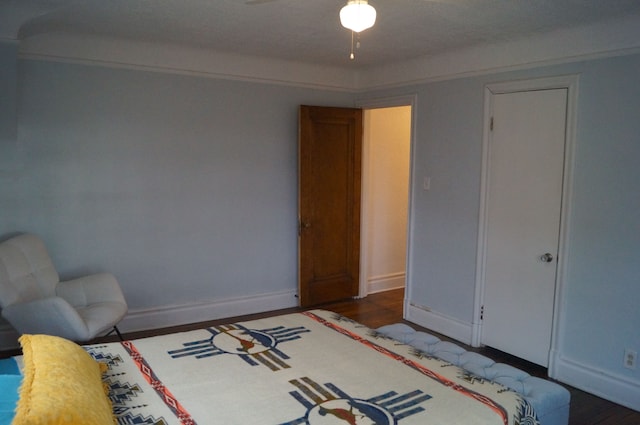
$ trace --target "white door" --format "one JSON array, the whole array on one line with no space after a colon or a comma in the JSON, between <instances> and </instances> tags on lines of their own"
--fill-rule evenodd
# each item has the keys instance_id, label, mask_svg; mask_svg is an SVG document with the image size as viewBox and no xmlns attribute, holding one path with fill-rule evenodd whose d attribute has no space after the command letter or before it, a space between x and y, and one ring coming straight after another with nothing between
<instances>
[{"instance_id":1,"label":"white door","mask_svg":"<svg viewBox=\"0 0 640 425\"><path fill-rule=\"evenodd\" d=\"M491 95L492 127L489 138L489 157L487 189L484 301L482 327L482 343L544 366L548 365L552 329L560 226L566 127L567 89L551 89Z\"/></svg>"}]
</instances>

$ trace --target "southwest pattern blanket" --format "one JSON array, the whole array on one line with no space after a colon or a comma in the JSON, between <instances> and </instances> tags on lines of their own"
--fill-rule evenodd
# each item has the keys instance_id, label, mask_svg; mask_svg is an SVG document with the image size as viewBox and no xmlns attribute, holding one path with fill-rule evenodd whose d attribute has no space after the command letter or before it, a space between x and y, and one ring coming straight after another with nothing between
<instances>
[{"instance_id":1,"label":"southwest pattern blanket","mask_svg":"<svg viewBox=\"0 0 640 425\"><path fill-rule=\"evenodd\" d=\"M97 360L110 365L105 379L119 424L198 424L285 425L374 424L378 425L447 424L474 424L521 425L537 423L534 412L520 395L500 385L470 375L462 369L383 336L351 320L327 311L316 310L251 321L216 326L205 329L117 343L86 346L87 351Z\"/></svg>"}]
</instances>

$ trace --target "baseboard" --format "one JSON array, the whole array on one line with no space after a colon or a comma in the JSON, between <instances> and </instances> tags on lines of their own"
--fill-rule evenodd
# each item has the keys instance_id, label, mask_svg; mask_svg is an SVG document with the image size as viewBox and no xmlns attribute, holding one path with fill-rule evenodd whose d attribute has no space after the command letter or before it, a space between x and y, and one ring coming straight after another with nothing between
<instances>
[{"instance_id":1,"label":"baseboard","mask_svg":"<svg viewBox=\"0 0 640 425\"><path fill-rule=\"evenodd\" d=\"M233 298L181 305L165 306L158 308L133 310L129 312L118 326L123 332L132 332L167 327L231 317L258 313L294 307L299 305L295 290L282 292L244 297Z\"/></svg>"},{"instance_id":2,"label":"baseboard","mask_svg":"<svg viewBox=\"0 0 640 425\"><path fill-rule=\"evenodd\" d=\"M157 308L130 310L123 320L117 325L122 332L133 332L187 324L224 318L258 313L294 307L298 306L298 300L295 296L297 291L287 291L283 292L244 297L233 298L189 304L165 306ZM0 351L18 348L18 334L8 325L0 325Z\"/></svg>"},{"instance_id":3,"label":"baseboard","mask_svg":"<svg viewBox=\"0 0 640 425\"><path fill-rule=\"evenodd\" d=\"M640 382L623 376L613 374L609 372L562 356L559 356L554 359L554 374L553 378L561 382L618 404L640 412Z\"/></svg>"},{"instance_id":4,"label":"baseboard","mask_svg":"<svg viewBox=\"0 0 640 425\"><path fill-rule=\"evenodd\" d=\"M367 293L370 294L396 289L402 288L405 286L406 276L406 272L398 272L389 274L371 277L367 281Z\"/></svg>"},{"instance_id":5,"label":"baseboard","mask_svg":"<svg viewBox=\"0 0 640 425\"><path fill-rule=\"evenodd\" d=\"M454 318L433 311L426 307L414 304L405 299L404 319L411 322L461 342L470 346L472 335L472 324L464 322Z\"/></svg>"}]
</instances>

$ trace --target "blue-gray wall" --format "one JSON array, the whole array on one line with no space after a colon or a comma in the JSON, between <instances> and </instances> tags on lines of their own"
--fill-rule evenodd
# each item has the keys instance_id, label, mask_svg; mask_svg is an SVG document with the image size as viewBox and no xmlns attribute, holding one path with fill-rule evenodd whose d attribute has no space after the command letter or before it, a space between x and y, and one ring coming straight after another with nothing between
<instances>
[{"instance_id":1,"label":"blue-gray wall","mask_svg":"<svg viewBox=\"0 0 640 425\"><path fill-rule=\"evenodd\" d=\"M19 140L22 156L22 168L2 174L0 236L16 231L35 232L43 237L63 278L90 271L111 270L120 280L131 310L169 305L176 305L295 290L297 283L297 113L300 103L353 105L352 95L306 89L67 64L26 60L19 63Z\"/></svg>"},{"instance_id":2,"label":"blue-gray wall","mask_svg":"<svg viewBox=\"0 0 640 425\"><path fill-rule=\"evenodd\" d=\"M2 171L15 167L17 147L17 68L18 43L14 42L0 41L0 176Z\"/></svg>"},{"instance_id":3,"label":"blue-gray wall","mask_svg":"<svg viewBox=\"0 0 640 425\"><path fill-rule=\"evenodd\" d=\"M562 310L560 355L572 366L570 380L601 395L620 400L618 379L634 400L640 400L640 366L634 371L621 367L625 347L640 351L640 130L640 54L521 71L430 83L373 93L357 94L55 62L20 60L18 67L18 136L12 166L0 170L0 238L18 231L36 232L44 238L63 277L107 269L118 276L133 312L160 307L295 291L297 274L297 109L299 104L350 106L358 98L417 94L416 137L413 155L414 186L419 187L423 176L431 176L431 191L413 193L410 271L411 301L463 323L471 323L473 314L480 187L484 84L491 82L570 74L580 74L573 194L570 205L567 270Z\"/></svg>"},{"instance_id":4,"label":"blue-gray wall","mask_svg":"<svg viewBox=\"0 0 640 425\"><path fill-rule=\"evenodd\" d=\"M566 271L559 332L559 375L576 385L640 410L640 365L634 371L623 367L624 348L640 351L640 56L632 55L520 71L445 81L366 94L372 98L417 93L418 105L413 163L412 215L409 302L471 327L473 317L482 156L484 86L488 83L564 75L579 75L577 118L572 196L569 205ZM427 192L420 190L424 176L431 176L431 189Z\"/></svg>"}]
</instances>

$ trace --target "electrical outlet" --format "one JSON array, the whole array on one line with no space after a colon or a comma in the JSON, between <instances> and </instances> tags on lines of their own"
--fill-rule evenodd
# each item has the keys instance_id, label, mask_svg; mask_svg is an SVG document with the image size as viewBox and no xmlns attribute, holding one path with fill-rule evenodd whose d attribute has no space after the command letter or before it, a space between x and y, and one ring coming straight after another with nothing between
<instances>
[{"instance_id":1,"label":"electrical outlet","mask_svg":"<svg viewBox=\"0 0 640 425\"><path fill-rule=\"evenodd\" d=\"M637 352L629 348L626 348L624 352L623 366L626 368L634 370L636 369Z\"/></svg>"}]
</instances>

